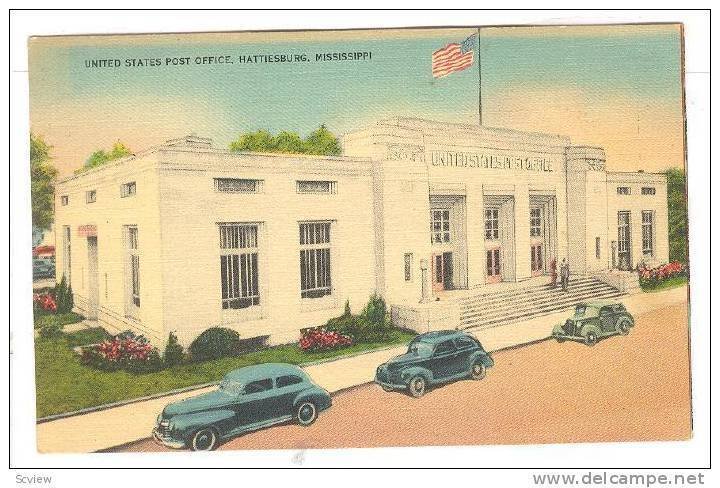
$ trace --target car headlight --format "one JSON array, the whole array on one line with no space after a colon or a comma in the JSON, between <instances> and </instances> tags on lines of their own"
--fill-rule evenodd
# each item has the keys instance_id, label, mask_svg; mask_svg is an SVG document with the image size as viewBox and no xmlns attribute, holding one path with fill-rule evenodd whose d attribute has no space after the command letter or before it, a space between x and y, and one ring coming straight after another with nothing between
<instances>
[{"instance_id":1,"label":"car headlight","mask_svg":"<svg viewBox=\"0 0 720 488\"><path fill-rule=\"evenodd\" d=\"M159 424L161 427L168 431L174 430L173 429L173 424L168 420L161 420Z\"/></svg>"}]
</instances>

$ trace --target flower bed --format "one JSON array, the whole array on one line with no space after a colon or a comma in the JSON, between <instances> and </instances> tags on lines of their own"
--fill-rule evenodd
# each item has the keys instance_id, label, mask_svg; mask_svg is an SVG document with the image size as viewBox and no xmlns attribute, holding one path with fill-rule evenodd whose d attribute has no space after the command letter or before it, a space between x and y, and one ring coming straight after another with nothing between
<instances>
[{"instance_id":1,"label":"flower bed","mask_svg":"<svg viewBox=\"0 0 720 488\"><path fill-rule=\"evenodd\" d=\"M141 373L156 371L162 369L163 365L160 355L156 348L151 345L144 336L135 334L130 331L126 331L100 343L82 349L81 358L83 363L94 368L109 371L125 370L130 372Z\"/></svg>"},{"instance_id":2,"label":"flower bed","mask_svg":"<svg viewBox=\"0 0 720 488\"><path fill-rule=\"evenodd\" d=\"M328 350L353 345L353 339L348 335L341 334L335 331L331 331L321 327L304 330L298 344L303 351L317 351Z\"/></svg>"},{"instance_id":3,"label":"flower bed","mask_svg":"<svg viewBox=\"0 0 720 488\"><path fill-rule=\"evenodd\" d=\"M33 304L35 312L46 313L53 313L53 314L57 312L57 303L54 296L50 293L34 293L33 296Z\"/></svg>"},{"instance_id":4,"label":"flower bed","mask_svg":"<svg viewBox=\"0 0 720 488\"><path fill-rule=\"evenodd\" d=\"M640 284L643 289L653 289L659 287L668 282L674 282L679 280L684 282L688 275L688 270L687 266L679 262L676 261L652 268L650 268L642 264L638 266L638 271Z\"/></svg>"}]
</instances>

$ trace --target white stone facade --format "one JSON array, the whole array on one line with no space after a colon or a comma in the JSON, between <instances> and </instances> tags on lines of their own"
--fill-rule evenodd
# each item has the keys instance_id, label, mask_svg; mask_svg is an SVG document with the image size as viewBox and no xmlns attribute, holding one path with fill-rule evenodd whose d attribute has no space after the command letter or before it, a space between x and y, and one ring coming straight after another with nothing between
<instances>
[{"instance_id":1,"label":"white stone facade","mask_svg":"<svg viewBox=\"0 0 720 488\"><path fill-rule=\"evenodd\" d=\"M357 313L374 291L391 303L428 302L446 290L490 286L499 281L520 281L549 272L550 260L568 259L572 274L587 275L617 267L635 267L639 262L660 263L668 260L666 179L662 174L606 172L604 150L573 145L566 137L395 117L343 136L343 157L239 153L213 148L209 139L188 136L63 180L56 187L57 279L66 273L72 284L78 309L113 330L135 329L161 346L173 330L186 345L205 328L220 325L235 329L245 338L266 337L269 344L295 341L302 328L319 325L342 312L346 299Z\"/></svg>"}]
</instances>

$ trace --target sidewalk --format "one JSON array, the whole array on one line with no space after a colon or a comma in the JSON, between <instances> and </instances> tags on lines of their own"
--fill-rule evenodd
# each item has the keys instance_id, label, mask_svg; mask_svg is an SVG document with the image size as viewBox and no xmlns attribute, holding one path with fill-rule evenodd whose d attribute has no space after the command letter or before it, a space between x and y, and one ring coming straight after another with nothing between
<instances>
[{"instance_id":1,"label":"sidewalk","mask_svg":"<svg viewBox=\"0 0 720 488\"><path fill-rule=\"evenodd\" d=\"M115 407L90 413L37 424L37 450L42 453L61 452L93 452L149 437L156 418L166 404L213 390L214 386ZM315 382L332 393L372 381L377 366L388 359L405 352L405 345L393 348L366 353L346 358L311 365L304 368ZM477 337L488 351L494 351L542 340L548 338L555 324L567 318L570 312L570 308L564 311L510 324L469 331ZM687 300L687 286L655 293L642 293L625 297L621 300L632 314L637 316L654 309ZM496 367L503 367L500 359Z\"/></svg>"}]
</instances>

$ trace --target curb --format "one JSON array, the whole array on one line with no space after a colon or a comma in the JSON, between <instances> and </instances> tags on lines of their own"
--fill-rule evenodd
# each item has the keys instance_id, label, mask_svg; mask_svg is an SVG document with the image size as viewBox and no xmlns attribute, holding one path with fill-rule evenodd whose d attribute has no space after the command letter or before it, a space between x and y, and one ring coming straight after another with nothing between
<instances>
[{"instance_id":1,"label":"curb","mask_svg":"<svg viewBox=\"0 0 720 488\"><path fill-rule=\"evenodd\" d=\"M205 388L217 385L219 381L185 387L177 389L145 396L85 408L73 411L56 414L36 419L36 425L62 419L96 412L141 402L175 395ZM370 350L358 352L334 358L328 358L310 362L297 364L298 367L304 368L317 365L356 357L367 354L393 349L402 346L402 342L397 344Z\"/></svg>"}]
</instances>

